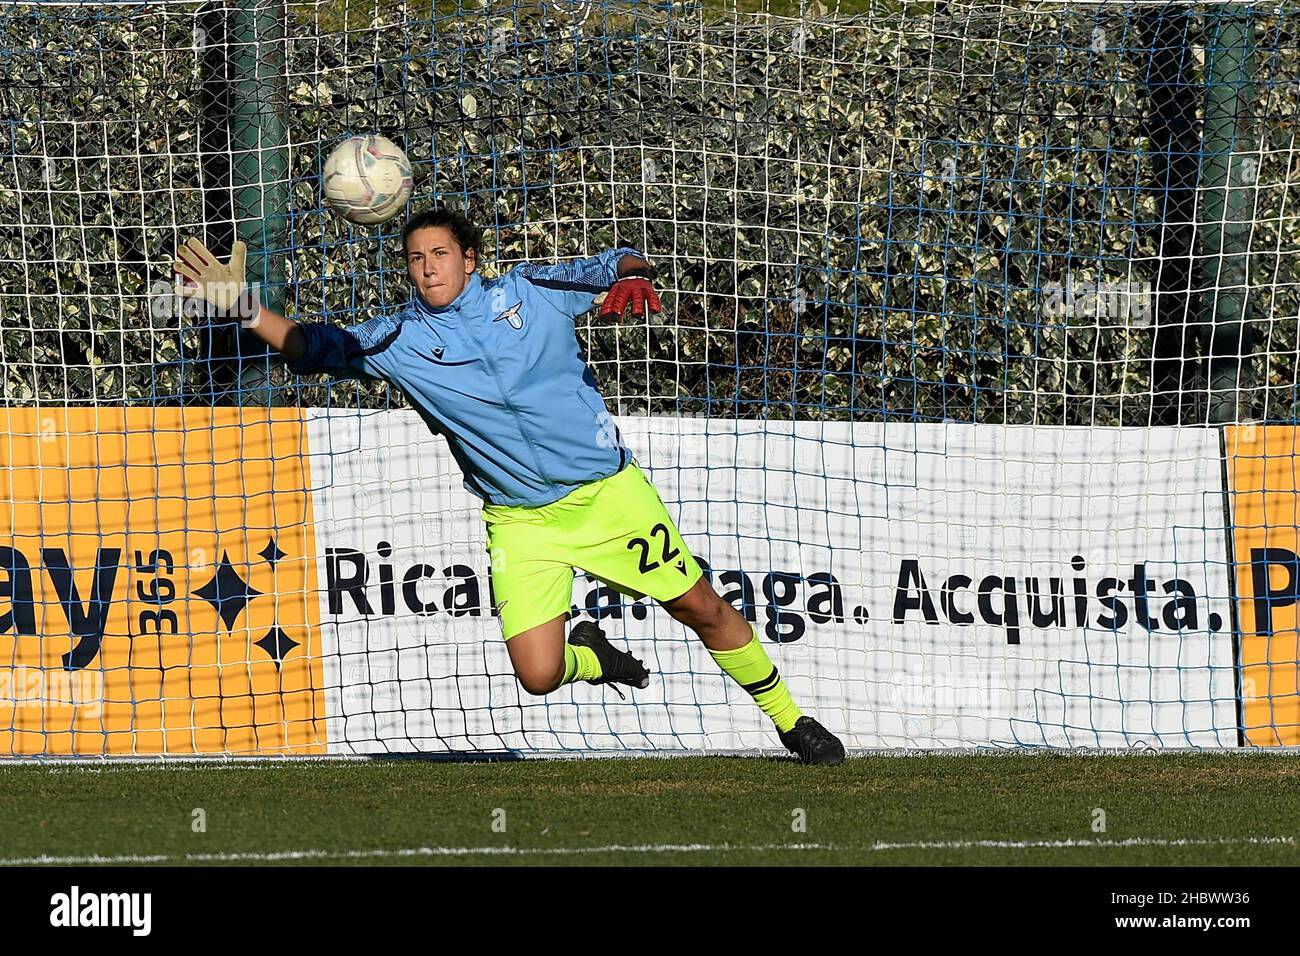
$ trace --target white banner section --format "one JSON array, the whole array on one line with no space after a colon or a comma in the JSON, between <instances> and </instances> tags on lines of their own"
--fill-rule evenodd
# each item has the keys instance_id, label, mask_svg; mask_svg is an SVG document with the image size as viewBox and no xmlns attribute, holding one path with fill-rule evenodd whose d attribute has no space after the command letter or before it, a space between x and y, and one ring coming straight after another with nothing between
<instances>
[{"instance_id":1,"label":"white banner section","mask_svg":"<svg viewBox=\"0 0 1300 956\"><path fill-rule=\"evenodd\" d=\"M852 424L620 417L619 426L719 593L750 619L799 704L856 748L977 746L1237 746L1231 620L1218 436L1214 430ZM769 722L744 691L725 678L696 637L650 599L634 603L578 573L572 597L578 620L596 618L612 640L646 660L651 686L622 700L612 689L579 683L542 698L523 693L514 678L489 593L489 566L479 500L467 492L445 442L410 411L315 411L308 426L331 751L340 752L770 749L780 746Z\"/></svg>"}]
</instances>

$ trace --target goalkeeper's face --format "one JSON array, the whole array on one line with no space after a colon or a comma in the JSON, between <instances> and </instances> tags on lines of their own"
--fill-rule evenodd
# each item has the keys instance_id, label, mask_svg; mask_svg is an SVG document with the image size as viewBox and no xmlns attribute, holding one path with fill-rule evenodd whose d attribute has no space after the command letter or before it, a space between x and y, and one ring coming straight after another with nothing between
<instances>
[{"instance_id":1,"label":"goalkeeper's face","mask_svg":"<svg viewBox=\"0 0 1300 956\"><path fill-rule=\"evenodd\" d=\"M406 255L408 276L423 300L432 307L442 307L450 304L461 294L476 266L476 259L473 249L464 254L449 229L438 225L414 230L407 239Z\"/></svg>"}]
</instances>

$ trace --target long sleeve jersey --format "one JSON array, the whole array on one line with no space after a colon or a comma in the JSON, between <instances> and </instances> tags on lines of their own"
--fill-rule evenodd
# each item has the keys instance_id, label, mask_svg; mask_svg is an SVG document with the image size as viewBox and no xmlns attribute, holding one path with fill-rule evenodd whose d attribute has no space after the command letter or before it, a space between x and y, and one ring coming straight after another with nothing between
<instances>
[{"instance_id":1,"label":"long sleeve jersey","mask_svg":"<svg viewBox=\"0 0 1300 956\"><path fill-rule=\"evenodd\" d=\"M300 323L308 350L288 368L296 374L329 373L337 377L385 379L400 389L433 433L442 434L462 472L466 489L489 503L534 507L554 502L582 485L619 472L631 457L577 344L574 320L617 280L617 264L624 255L641 255L626 246L586 259L555 265L521 264L494 281L472 273L463 292L446 307L432 308L417 295L406 309L343 328L329 323Z\"/></svg>"}]
</instances>

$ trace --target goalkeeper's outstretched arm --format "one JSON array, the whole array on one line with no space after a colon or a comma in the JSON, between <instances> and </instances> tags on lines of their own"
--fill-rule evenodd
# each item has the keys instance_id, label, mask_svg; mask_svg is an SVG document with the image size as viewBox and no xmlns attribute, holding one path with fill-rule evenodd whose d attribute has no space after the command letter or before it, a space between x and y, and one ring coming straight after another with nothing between
<instances>
[{"instance_id":1,"label":"goalkeeper's outstretched arm","mask_svg":"<svg viewBox=\"0 0 1300 956\"><path fill-rule=\"evenodd\" d=\"M307 341L298 323L263 305L245 282L246 245L241 241L234 242L229 262L223 265L197 238L191 238L180 250L173 268L185 281L180 290L183 295L202 298L221 311L237 318L258 337L277 350L291 363L302 358L308 347Z\"/></svg>"},{"instance_id":2,"label":"goalkeeper's outstretched arm","mask_svg":"<svg viewBox=\"0 0 1300 956\"><path fill-rule=\"evenodd\" d=\"M289 363L295 362L305 354L307 347L306 339L297 323L255 300L253 307L256 313L247 321L250 330L269 345L279 351Z\"/></svg>"}]
</instances>

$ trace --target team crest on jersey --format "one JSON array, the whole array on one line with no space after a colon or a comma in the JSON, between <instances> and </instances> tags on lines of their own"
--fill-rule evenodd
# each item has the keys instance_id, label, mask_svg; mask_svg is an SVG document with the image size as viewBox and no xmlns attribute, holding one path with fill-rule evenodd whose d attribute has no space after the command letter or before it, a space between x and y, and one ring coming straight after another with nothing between
<instances>
[{"instance_id":1,"label":"team crest on jersey","mask_svg":"<svg viewBox=\"0 0 1300 956\"><path fill-rule=\"evenodd\" d=\"M521 300L495 317L494 322L505 320L516 330L522 329L524 320L520 312L522 305L522 300Z\"/></svg>"}]
</instances>

